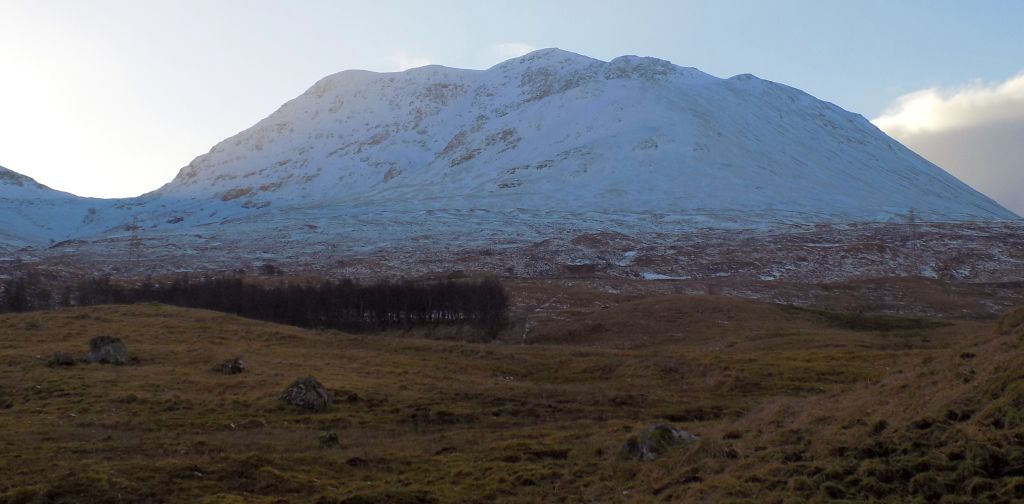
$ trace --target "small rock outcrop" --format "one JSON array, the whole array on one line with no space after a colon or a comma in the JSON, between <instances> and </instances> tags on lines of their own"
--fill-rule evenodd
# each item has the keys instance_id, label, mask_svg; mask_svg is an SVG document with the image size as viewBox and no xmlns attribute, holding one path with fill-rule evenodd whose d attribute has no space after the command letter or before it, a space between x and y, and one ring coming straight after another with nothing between
<instances>
[{"instance_id":1,"label":"small rock outcrop","mask_svg":"<svg viewBox=\"0 0 1024 504\"><path fill-rule=\"evenodd\" d=\"M665 424L657 424L645 428L640 435L629 438L620 453L620 458L644 461L652 461L659 458L672 448L678 445L691 443L699 440L696 436L684 430Z\"/></svg>"},{"instance_id":2,"label":"small rock outcrop","mask_svg":"<svg viewBox=\"0 0 1024 504\"><path fill-rule=\"evenodd\" d=\"M335 448L341 446L340 439L339 435L333 431L328 432L324 432L319 435L319 443L322 448Z\"/></svg>"},{"instance_id":3,"label":"small rock outcrop","mask_svg":"<svg viewBox=\"0 0 1024 504\"><path fill-rule=\"evenodd\" d=\"M331 396L320 382L311 376L296 379L281 395L281 400L293 406L310 411L321 411L325 410L331 406L332 400Z\"/></svg>"},{"instance_id":4,"label":"small rock outcrop","mask_svg":"<svg viewBox=\"0 0 1024 504\"><path fill-rule=\"evenodd\" d=\"M124 365L129 364L131 360L126 348L121 339L110 336L98 336L89 341L90 350L87 356L87 360L92 363L119 365Z\"/></svg>"},{"instance_id":5,"label":"small rock outcrop","mask_svg":"<svg viewBox=\"0 0 1024 504\"><path fill-rule=\"evenodd\" d=\"M74 366L77 362L71 356L63 352L55 352L51 358L47 361L47 365L52 368L61 367L67 367Z\"/></svg>"},{"instance_id":6,"label":"small rock outcrop","mask_svg":"<svg viewBox=\"0 0 1024 504\"><path fill-rule=\"evenodd\" d=\"M217 365L214 369L216 372L228 375L240 374L246 370L246 366L244 362L240 357L237 357L223 362Z\"/></svg>"}]
</instances>

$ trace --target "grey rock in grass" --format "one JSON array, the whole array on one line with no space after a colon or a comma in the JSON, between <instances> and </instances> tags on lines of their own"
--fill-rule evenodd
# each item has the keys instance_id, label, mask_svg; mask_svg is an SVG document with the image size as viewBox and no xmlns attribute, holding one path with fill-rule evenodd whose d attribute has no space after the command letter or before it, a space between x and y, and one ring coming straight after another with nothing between
<instances>
[{"instance_id":1,"label":"grey rock in grass","mask_svg":"<svg viewBox=\"0 0 1024 504\"><path fill-rule=\"evenodd\" d=\"M244 361L239 357L237 357L223 362L215 367L214 371L224 374L231 375L242 373L247 369Z\"/></svg>"},{"instance_id":2,"label":"grey rock in grass","mask_svg":"<svg viewBox=\"0 0 1024 504\"><path fill-rule=\"evenodd\" d=\"M698 440L697 436L673 426L664 424L657 424L645 428L640 435L629 438L621 450L620 457L624 459L633 459L641 461L652 461L658 459L674 447L683 444L688 444Z\"/></svg>"},{"instance_id":3,"label":"grey rock in grass","mask_svg":"<svg viewBox=\"0 0 1024 504\"><path fill-rule=\"evenodd\" d=\"M110 336L98 336L89 341L90 349L86 359L91 363L119 365L125 365L130 363L131 359L124 344L121 339Z\"/></svg>"},{"instance_id":4,"label":"grey rock in grass","mask_svg":"<svg viewBox=\"0 0 1024 504\"><path fill-rule=\"evenodd\" d=\"M281 395L281 400L291 405L310 411L323 411L330 407L332 403L332 397L320 382L311 376L296 379Z\"/></svg>"}]
</instances>

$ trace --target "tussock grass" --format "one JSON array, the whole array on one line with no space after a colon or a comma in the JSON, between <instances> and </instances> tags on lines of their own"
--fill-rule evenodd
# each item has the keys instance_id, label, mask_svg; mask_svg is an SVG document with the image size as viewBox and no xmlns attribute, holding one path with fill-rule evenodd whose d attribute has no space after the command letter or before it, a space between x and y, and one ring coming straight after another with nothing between
<instances>
[{"instance_id":1,"label":"tussock grass","mask_svg":"<svg viewBox=\"0 0 1024 504\"><path fill-rule=\"evenodd\" d=\"M1016 337L997 334L984 322L921 323L914 338L893 335L907 328L870 330L838 326L818 314L792 313L771 305L718 298L668 297L631 301L586 315L602 328L562 339L563 321L540 319L534 344L488 344L345 334L275 325L217 313L158 305L106 306L0 316L0 502L797 502L830 500L896 502L929 501L941 493L982 502L1024 496L1019 439L1024 439L1024 373ZM647 426L668 420L702 438L653 462L622 461L616 456L625 440ZM121 337L138 365L48 368L45 361L57 350L82 357L90 338L100 335ZM279 402L280 392L297 377L313 375L335 395L335 405L323 413L306 413ZM246 360L246 372L231 376L211 371L219 363L238 355ZM628 313L636 323L630 333Z\"/></svg>"}]
</instances>

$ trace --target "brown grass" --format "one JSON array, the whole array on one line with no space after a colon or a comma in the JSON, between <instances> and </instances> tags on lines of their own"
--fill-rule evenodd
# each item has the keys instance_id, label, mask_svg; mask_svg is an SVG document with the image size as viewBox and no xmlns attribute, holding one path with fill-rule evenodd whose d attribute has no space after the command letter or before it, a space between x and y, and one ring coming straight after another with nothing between
<instances>
[{"instance_id":1,"label":"brown grass","mask_svg":"<svg viewBox=\"0 0 1024 504\"><path fill-rule=\"evenodd\" d=\"M1010 499L1024 484L1014 478L1015 436L1024 433L1024 377L1016 336L994 335L992 323L958 322L943 324L897 322L893 330L852 329L828 315L727 298L671 296L608 304L596 293L594 304L567 319L540 314L526 345L466 343L301 330L214 313L156 305L108 306L0 317L0 502L798 502L836 498L898 502L927 499L938 491L978 500ZM701 442L649 463L622 461L616 456L628 437L648 424L670 421L701 436ZM102 333L121 337L141 364L122 367L87 365L56 369L45 366L53 351L84 355L89 339ZM327 413L308 414L283 405L277 396L295 378L312 374L335 394L336 404ZM249 369L238 376L214 373L211 367L239 354ZM321 447L321 437L337 432L340 447ZM514 326L502 339L518 343L522 326ZM550 296L533 292L539 305Z\"/></svg>"}]
</instances>

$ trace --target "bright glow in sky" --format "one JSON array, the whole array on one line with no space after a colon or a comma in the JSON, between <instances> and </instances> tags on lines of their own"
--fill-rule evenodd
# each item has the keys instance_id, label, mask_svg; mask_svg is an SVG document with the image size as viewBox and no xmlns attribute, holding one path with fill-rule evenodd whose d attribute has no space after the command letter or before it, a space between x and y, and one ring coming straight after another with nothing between
<instances>
[{"instance_id":1,"label":"bright glow in sky","mask_svg":"<svg viewBox=\"0 0 1024 504\"><path fill-rule=\"evenodd\" d=\"M721 76L750 73L796 87L870 118L901 107L914 124L935 122L935 103L948 99L922 90L949 89L978 81L1004 81L1024 69L1023 2L935 0L801 0L662 1L596 2L589 0L452 1L92 0L0 0L0 164L56 188L87 196L131 196L157 188L217 142L255 123L326 75L351 67L389 72L430 63L467 68L483 68L538 47L557 47L606 60L625 54L655 56ZM956 166L943 166L971 183L972 179Z\"/></svg>"}]
</instances>

